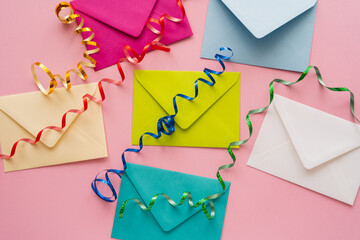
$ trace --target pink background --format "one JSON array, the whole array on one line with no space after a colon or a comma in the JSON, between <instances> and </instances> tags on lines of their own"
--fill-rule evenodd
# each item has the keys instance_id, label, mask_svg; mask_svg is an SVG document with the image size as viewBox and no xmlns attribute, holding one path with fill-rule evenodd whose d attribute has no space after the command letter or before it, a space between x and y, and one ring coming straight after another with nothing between
<instances>
[{"instance_id":1,"label":"pink background","mask_svg":"<svg viewBox=\"0 0 360 240\"><path fill-rule=\"evenodd\" d=\"M121 87L105 85L107 99L103 105L109 157L105 159L48 167L5 174L0 165L0 239L89 239L110 239L115 205L103 202L94 195L89 185L97 172L105 168L121 168L120 155L125 148L130 147L131 139L133 69L164 70L182 70L201 71L204 67L217 68L218 64L214 61L200 59L200 51L202 43L208 0L184 1L194 36L171 46L171 53L153 52L138 66L124 65L127 78ZM238 161L234 169L223 172L223 177L232 183L223 231L222 239L275 239L279 240L296 239L360 239L360 204L358 199L352 207L246 166L247 161L264 117L264 114L252 117L254 124L254 135L247 145L235 151ZM30 64L36 61L42 62L55 73L65 74L65 70L76 65L84 48L80 43L81 38L73 33L75 26L60 23L53 12L59 0L8 1L2 13L0 45L2 49L0 95L5 95L38 90L31 77ZM332 86L345 86L353 90L358 99L360 90L358 67L360 55L360 32L358 28L360 24L360 3L356 0L341 1L333 0L319 0L310 65L316 65L321 69L325 82ZM231 161L225 149L210 149L148 146L139 154L129 154L128 159L132 162L214 178L218 166ZM268 84L274 77L295 81L301 74L238 64L227 64L227 71L238 71L242 73L241 96L241 139L247 138L248 134L245 117L248 110L264 106L268 100ZM276 86L277 93L344 118L351 120L347 94L331 93L318 86L313 73L305 82L295 87ZM119 78L117 70L115 66L96 72L88 70L90 77L88 82L94 82L103 77ZM82 80L74 79L73 84L81 84ZM355 109L360 110L359 103Z\"/></svg>"}]
</instances>

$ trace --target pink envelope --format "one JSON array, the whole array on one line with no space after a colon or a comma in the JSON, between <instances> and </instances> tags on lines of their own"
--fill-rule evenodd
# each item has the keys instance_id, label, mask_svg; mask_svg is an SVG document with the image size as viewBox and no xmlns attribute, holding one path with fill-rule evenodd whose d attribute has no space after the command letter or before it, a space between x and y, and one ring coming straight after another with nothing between
<instances>
[{"instance_id":1,"label":"pink envelope","mask_svg":"<svg viewBox=\"0 0 360 240\"><path fill-rule=\"evenodd\" d=\"M165 13L175 17L181 18L181 11L175 0L76 0L71 2L72 8L83 17L85 22L84 27L90 27L95 32L95 36L93 40L100 44L100 52L91 55L97 62L95 70L99 70L117 63L120 58L124 58L123 46L128 44L140 55L144 46L154 40L157 36L146 27L146 22L149 17L158 19ZM176 23L165 19L165 32L161 42L166 45L194 35L193 34L187 18L185 17L182 22ZM89 36L85 32L82 37ZM92 46L86 46L91 50Z\"/></svg>"}]
</instances>

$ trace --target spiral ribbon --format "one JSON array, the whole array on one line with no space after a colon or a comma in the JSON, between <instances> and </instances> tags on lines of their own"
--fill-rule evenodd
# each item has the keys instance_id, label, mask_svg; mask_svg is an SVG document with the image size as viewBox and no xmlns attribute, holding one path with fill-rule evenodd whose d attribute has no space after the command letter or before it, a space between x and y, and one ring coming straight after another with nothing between
<instances>
[{"instance_id":1,"label":"spiral ribbon","mask_svg":"<svg viewBox=\"0 0 360 240\"><path fill-rule=\"evenodd\" d=\"M93 69L96 65L96 60L89 55L99 52L99 45L94 41L92 41L95 35L92 29L83 27L84 23L84 19L78 14L74 14L74 11L70 4L65 2L61 2L55 9L56 14L60 21L66 24L70 24L74 22L78 18L82 18L80 23L75 30L76 34L87 32L91 33L88 37L81 41L83 45L95 46L95 48L91 50L87 50L83 52L83 57L90 61L80 61L77 65L77 69L71 69L67 71L65 79L59 74L53 75L49 69L46 66L39 62L36 62L31 65L31 70L35 81L37 85L43 94L48 95L52 93L57 86L56 78L59 78L62 83L66 89L71 89L70 73L73 72L83 80L87 80L87 75L83 68L85 66ZM35 71L35 66L39 67L49 76L50 80L50 87L46 90L41 84ZM70 13L64 17L60 17L60 12L64 9L68 8L70 9Z\"/></svg>"},{"instance_id":2,"label":"spiral ribbon","mask_svg":"<svg viewBox=\"0 0 360 240\"><path fill-rule=\"evenodd\" d=\"M117 64L120 72L121 70L120 62L125 61L135 64L141 62L150 48L168 52L171 50L160 42L164 35L165 25L165 18L173 22L177 23L181 22L184 18L186 14L185 9L181 1L182 0L176 0L177 4L181 11L182 16L179 18L174 17L167 14L162 15L159 20L153 18L149 18L146 23L147 28L155 34L158 35L152 42L147 44L143 49L141 55L137 54L135 50L128 45L126 45L122 48L126 57L119 60ZM156 29L155 27L150 24L154 23L160 26L160 30ZM130 52L133 56L131 58Z\"/></svg>"},{"instance_id":3,"label":"spiral ribbon","mask_svg":"<svg viewBox=\"0 0 360 240\"><path fill-rule=\"evenodd\" d=\"M40 141L42 135L45 130L61 131L66 125L67 113L81 114L87 110L88 106L88 101L93 101L96 103L101 104L105 99L105 93L102 86L103 82L119 85L126 79L120 63L125 60L126 60L133 64L141 63L150 47L160 50L169 52L171 50L159 42L163 37L165 29L165 18L174 22L181 22L186 14L185 10L182 4L181 0L176 0L182 13L182 17L178 19L167 14L163 14L160 18L160 20L149 18L146 23L149 29L159 36L146 46L145 46L141 54L139 55L128 45L124 45L124 50L127 57L119 60L117 66L122 80L117 81L107 78L102 79L98 83L98 88L101 96L100 100L89 94L86 94L82 97L83 101L83 109L72 109L66 112L62 117L61 127L55 126L48 126L39 131L35 139L23 138L14 143L11 150L10 155L0 154L0 158L9 159L15 155L17 147L20 142L25 142L31 144L35 144ZM88 59L91 63L82 61L77 64L79 71L72 69L66 72L66 80L59 75L53 75L49 69L41 63L37 62L33 64L31 68L35 82L44 95L50 95L57 86L56 76L60 79L66 89L71 88L70 77L70 72L75 72L81 79L86 80L87 76L81 65L95 68L96 62L90 55L99 51L99 47L97 43L93 41L94 33L90 28L83 28L84 21L79 14L75 14L70 4L63 2L56 7L56 13L60 21L67 24L74 22L76 18L81 17L81 22L75 31L76 33L91 32L90 36L82 41L82 44L96 46L97 48L92 50L86 51L83 54L84 58ZM46 91L43 86L42 86L35 72L35 66L38 66L43 69L50 78L50 86ZM60 12L66 8L70 8L70 14L64 17L60 17ZM160 31L154 27L149 23L155 23L160 25ZM133 57L130 56L129 52L135 56Z\"/></svg>"},{"instance_id":4,"label":"spiral ribbon","mask_svg":"<svg viewBox=\"0 0 360 240\"><path fill-rule=\"evenodd\" d=\"M311 69L315 69L317 79L320 84L324 87L331 91L338 92L349 92L350 96L350 109L353 116L358 123L360 123L359 119L356 117L354 107L355 102L354 98L354 94L347 88L343 87L328 87L324 82L319 69L315 66L308 66L302 74L297 81L293 82L286 81L281 79L275 79L269 83L269 92L270 100L268 105L262 108L250 110L246 116L246 120L249 132L249 136L247 139L230 143L227 150L233 162L229 164L220 167L217 172L217 178L221 178L219 171L227 169L233 167L236 162L236 158L231 147L240 146L248 142L251 137L253 133L253 129L251 120L250 115L262 113L266 111L269 107L273 100L274 96L274 83L284 84L282 85L290 86L302 81L308 74Z\"/></svg>"},{"instance_id":5,"label":"spiral ribbon","mask_svg":"<svg viewBox=\"0 0 360 240\"><path fill-rule=\"evenodd\" d=\"M215 59L219 62L222 68L222 71L217 71L206 68L203 70L209 80L202 78L198 78L194 83L195 92L194 97L192 97L182 94L178 94L173 97L173 102L174 114L160 118L157 123L157 134L149 132L144 133L139 140L139 148L129 148L124 151L121 156L123 165L124 166L123 170L109 169L104 170L98 173L91 185L94 192L102 199L108 202L114 202L117 198L117 194L108 174L113 173L121 178L122 174L126 171L127 165L125 158L125 152L132 152L137 153L141 151L143 147L143 137L148 135L156 139L160 138L162 134L169 135L173 134L175 131L175 117L178 112L178 108L176 99L179 97L191 101L198 97L199 92L198 87L200 81L210 86L214 86L216 82L212 74L219 75L225 71L225 66L222 60L226 60L232 57L233 53L231 49L227 47L222 47L219 51L223 51L227 50L231 52L231 56L226 56L218 54L215 55ZM179 203L177 205L166 193L161 193L154 195L148 207L146 207L139 199L129 199L123 202L120 211L120 217L122 217L126 206L129 201L133 200L145 211L150 211L159 196L163 196L172 206L179 206L183 204L188 196L189 206L195 208L201 206L204 213L207 218L210 219L214 218L215 214L215 210L213 200L218 198L224 194L226 185L218 173L218 180L222 186L223 192L217 194L213 194L200 200L194 204L191 193L189 192L184 192ZM113 192L111 197L104 196L99 190L97 186L99 182L104 184ZM209 200L211 210L210 215L206 207L206 205ZM105 179L99 177L104 171Z\"/></svg>"},{"instance_id":6,"label":"spiral ribbon","mask_svg":"<svg viewBox=\"0 0 360 240\"><path fill-rule=\"evenodd\" d=\"M80 23L75 30L76 34L87 32L91 33L88 37L81 41L83 45L94 46L94 49L84 51L83 56L86 59L90 62L80 61L77 65L77 69L71 69L66 72L66 77L64 78L59 74L54 75L45 65L39 62L32 63L31 69L35 82L43 94L50 95L57 86L56 78L60 79L60 80L66 89L70 89L71 85L70 72L74 73L84 81L87 79L87 75L83 67L84 66L91 68L95 68L97 61L89 55L99 52L100 48L98 42L92 41L95 35L92 29L87 27L83 27L84 23L84 19L78 14L74 14L74 10L70 4L62 1L56 8L55 11L57 16L62 23L69 24L73 23L77 18L81 18ZM168 52L171 50L160 42L164 35L165 27L165 19L178 23L182 21L186 15L184 7L181 0L176 0L182 14L181 18L177 18L166 14L162 15L159 20L153 18L149 18L146 23L147 28L155 34L158 35L153 41L145 45L140 55L130 46L128 45L123 46L123 50L126 58L121 58L117 63L117 68L123 80L125 78L123 70L120 63L124 61L127 61L133 64L136 64L141 62L150 48ZM47 91L40 82L35 70L35 66L39 67L50 77L50 84ZM70 13L63 17L59 16L61 11L68 8L70 9ZM150 24L156 24L160 26L160 30L159 30Z\"/></svg>"}]
</instances>

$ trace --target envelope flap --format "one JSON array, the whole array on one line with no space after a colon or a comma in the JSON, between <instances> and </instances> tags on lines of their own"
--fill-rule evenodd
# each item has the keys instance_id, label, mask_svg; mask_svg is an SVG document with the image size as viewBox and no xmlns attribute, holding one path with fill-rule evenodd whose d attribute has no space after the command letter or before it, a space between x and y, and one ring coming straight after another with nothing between
<instances>
[{"instance_id":1,"label":"envelope flap","mask_svg":"<svg viewBox=\"0 0 360 240\"><path fill-rule=\"evenodd\" d=\"M222 1L256 38L262 38L293 19L309 9L316 4L317 0L271 0L273 1L265 0L236 0L238 1L230 0L222 0Z\"/></svg>"},{"instance_id":2,"label":"envelope flap","mask_svg":"<svg viewBox=\"0 0 360 240\"><path fill-rule=\"evenodd\" d=\"M76 10L81 12L93 18L125 33L134 37L138 37L141 33L145 26L146 22L149 17L151 12L155 5L157 0L76 0L71 2L71 4Z\"/></svg>"},{"instance_id":3,"label":"envelope flap","mask_svg":"<svg viewBox=\"0 0 360 240\"><path fill-rule=\"evenodd\" d=\"M93 95L96 90L96 83L86 84L72 87L69 91L63 88L58 88L50 95L46 96L39 91L21 94L12 95L0 97L0 110L35 137L41 129L47 126L61 126L63 114L70 109L82 109L83 107L82 96L86 93ZM58 141L78 115L74 114L68 114L67 121L67 125L61 132L53 131L44 131L40 141L48 147L54 147Z\"/></svg>"},{"instance_id":4,"label":"envelope flap","mask_svg":"<svg viewBox=\"0 0 360 240\"><path fill-rule=\"evenodd\" d=\"M333 159L354 149L360 147L360 126L354 123L294 101L281 96L275 95L274 105L283 123L295 149L305 168L311 169Z\"/></svg>"},{"instance_id":5,"label":"envelope flap","mask_svg":"<svg viewBox=\"0 0 360 240\"><path fill-rule=\"evenodd\" d=\"M128 163L128 167L126 173L129 178L141 197L143 201L147 206L153 196L158 193L165 193L171 197L176 203L179 203L181 197L184 192L191 192L194 203L195 203L204 197L221 192L222 190L218 180L183 173L166 170ZM161 195L157 200L151 211L152 214L160 226L165 231L170 231L182 223L201 210L201 206L197 208L191 208L188 204L188 198L180 207L172 207ZM227 192L230 185L230 182L225 182ZM214 200L215 206L216 209L216 200ZM206 217L204 216L204 221L206 221Z\"/></svg>"},{"instance_id":6,"label":"envelope flap","mask_svg":"<svg viewBox=\"0 0 360 240\"><path fill-rule=\"evenodd\" d=\"M147 91L169 115L174 114L173 101L173 97L177 94L181 93L191 97L195 96L194 84L195 80L201 77L206 79L206 75L202 72L180 71L148 71L135 70L135 81L138 81ZM187 129L199 118L217 101L228 91L231 89L240 78L240 73L225 72L224 74L213 76L217 83L212 87L199 81L199 95L196 99L189 101L180 97L177 98L177 104L179 111L174 121L183 129Z\"/></svg>"}]
</instances>

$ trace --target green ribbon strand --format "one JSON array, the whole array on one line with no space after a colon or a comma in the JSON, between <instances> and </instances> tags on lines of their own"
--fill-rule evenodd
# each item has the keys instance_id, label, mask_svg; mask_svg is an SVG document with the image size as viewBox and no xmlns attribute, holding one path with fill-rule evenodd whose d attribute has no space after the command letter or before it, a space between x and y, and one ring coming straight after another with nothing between
<instances>
[{"instance_id":1,"label":"green ribbon strand","mask_svg":"<svg viewBox=\"0 0 360 240\"><path fill-rule=\"evenodd\" d=\"M150 211L155 203L157 199L159 196L163 196L169 203L170 204L175 207L180 206L186 201L186 198L188 198L188 202L190 207L196 208L202 205L202 209L205 215L208 219L213 219L215 216L215 207L213 201L210 200L206 198L204 198L200 200L195 204L193 202L192 196L190 192L184 192L178 204L166 194L164 193L160 193L153 196L150 202L148 207L147 207L139 200L135 198L124 201L122 205L120 210L119 217L122 218L124 214L124 211L126 206L129 201L133 201L137 203L143 211ZM210 215L206 207L206 202L209 201L211 210L210 211Z\"/></svg>"}]
</instances>

